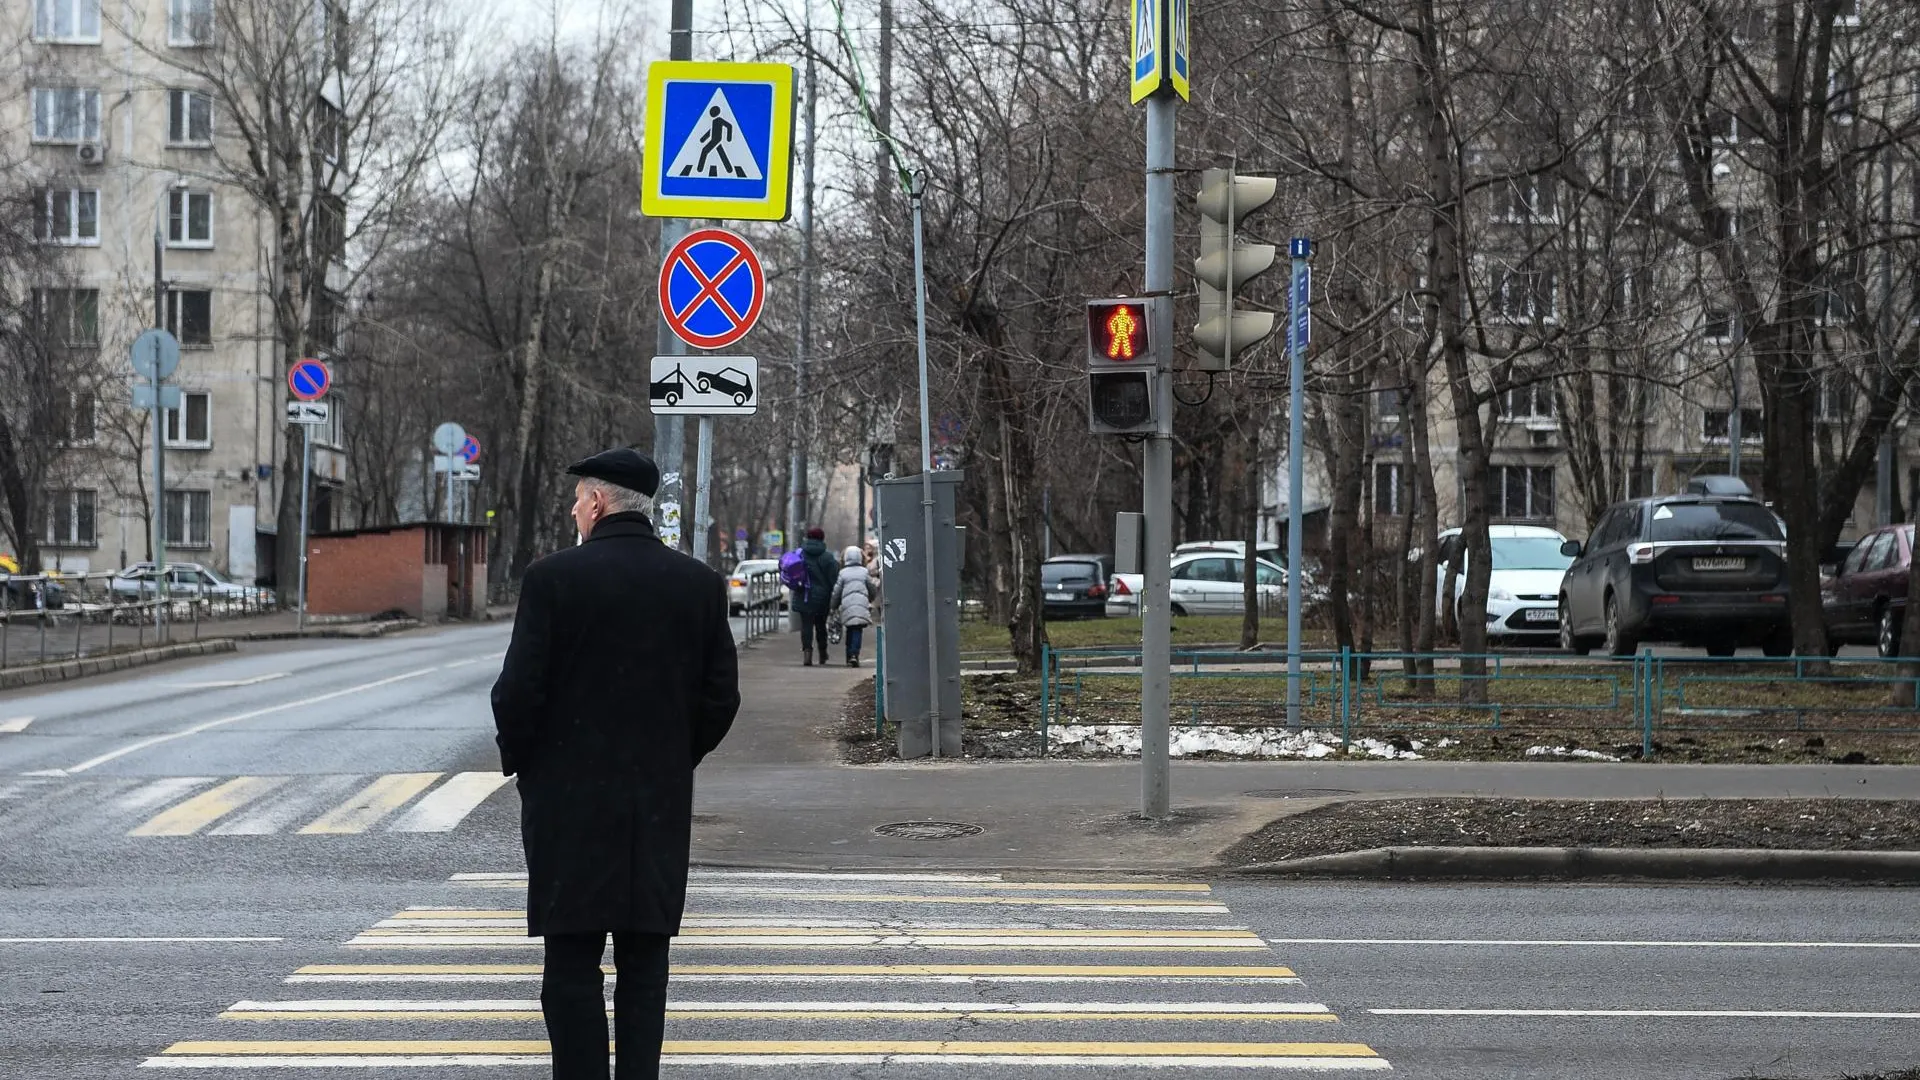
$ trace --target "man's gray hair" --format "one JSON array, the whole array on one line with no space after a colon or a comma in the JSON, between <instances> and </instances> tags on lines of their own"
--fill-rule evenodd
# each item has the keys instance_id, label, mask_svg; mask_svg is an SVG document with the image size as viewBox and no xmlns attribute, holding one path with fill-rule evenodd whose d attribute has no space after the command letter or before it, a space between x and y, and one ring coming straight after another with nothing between
<instances>
[{"instance_id":1,"label":"man's gray hair","mask_svg":"<svg viewBox=\"0 0 1920 1080\"><path fill-rule=\"evenodd\" d=\"M655 501L651 496L595 478L588 478L581 481L591 490L598 490L606 496L611 513L635 512L651 515Z\"/></svg>"}]
</instances>

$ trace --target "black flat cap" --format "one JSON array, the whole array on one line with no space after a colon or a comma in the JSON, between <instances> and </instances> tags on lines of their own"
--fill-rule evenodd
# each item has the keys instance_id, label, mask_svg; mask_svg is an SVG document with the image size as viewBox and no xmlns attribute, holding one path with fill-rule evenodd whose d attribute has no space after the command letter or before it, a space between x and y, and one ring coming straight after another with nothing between
<instances>
[{"instance_id":1,"label":"black flat cap","mask_svg":"<svg viewBox=\"0 0 1920 1080\"><path fill-rule=\"evenodd\" d=\"M657 493L660 476L658 466L650 459L633 448L618 448L605 451L572 464L566 470L568 474L599 480L652 497Z\"/></svg>"}]
</instances>

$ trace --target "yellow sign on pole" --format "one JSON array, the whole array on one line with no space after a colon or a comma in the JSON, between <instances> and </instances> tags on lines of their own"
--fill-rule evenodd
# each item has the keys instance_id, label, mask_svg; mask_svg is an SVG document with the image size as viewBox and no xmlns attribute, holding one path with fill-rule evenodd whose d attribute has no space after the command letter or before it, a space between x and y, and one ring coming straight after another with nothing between
<instances>
[{"instance_id":1,"label":"yellow sign on pole","mask_svg":"<svg viewBox=\"0 0 1920 1080\"><path fill-rule=\"evenodd\" d=\"M658 61L649 66L641 211L656 217L783 221L789 216L795 73L790 65L720 62Z\"/></svg>"},{"instance_id":2,"label":"yellow sign on pole","mask_svg":"<svg viewBox=\"0 0 1920 1080\"><path fill-rule=\"evenodd\" d=\"M1190 96L1189 0L1132 0L1130 37L1131 77L1131 101L1138 103L1165 87L1187 100Z\"/></svg>"}]
</instances>

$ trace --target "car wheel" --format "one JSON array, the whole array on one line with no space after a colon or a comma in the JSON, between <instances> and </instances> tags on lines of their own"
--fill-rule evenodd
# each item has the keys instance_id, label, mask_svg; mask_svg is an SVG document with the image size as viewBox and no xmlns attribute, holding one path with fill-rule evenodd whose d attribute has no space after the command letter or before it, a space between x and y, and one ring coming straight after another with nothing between
<instances>
[{"instance_id":1,"label":"car wheel","mask_svg":"<svg viewBox=\"0 0 1920 1080\"><path fill-rule=\"evenodd\" d=\"M1705 646L1707 654L1712 657L1731 657L1735 655L1737 646L1732 643L1717 643Z\"/></svg>"},{"instance_id":2,"label":"car wheel","mask_svg":"<svg viewBox=\"0 0 1920 1080\"><path fill-rule=\"evenodd\" d=\"M747 405L750 396L745 392L736 392L733 396L734 404L738 407L743 407Z\"/></svg>"},{"instance_id":3,"label":"car wheel","mask_svg":"<svg viewBox=\"0 0 1920 1080\"><path fill-rule=\"evenodd\" d=\"M710 381L707 377L703 376L696 381L697 390L701 393L708 393L711 389Z\"/></svg>"},{"instance_id":4,"label":"car wheel","mask_svg":"<svg viewBox=\"0 0 1920 1080\"><path fill-rule=\"evenodd\" d=\"M744 605L734 604L730 606L730 615L733 617L739 617L743 615L745 610Z\"/></svg>"},{"instance_id":5,"label":"car wheel","mask_svg":"<svg viewBox=\"0 0 1920 1080\"><path fill-rule=\"evenodd\" d=\"M1762 648L1764 655L1771 657L1787 657L1793 655L1794 645L1790 632L1781 632L1763 641Z\"/></svg>"},{"instance_id":6,"label":"car wheel","mask_svg":"<svg viewBox=\"0 0 1920 1080\"><path fill-rule=\"evenodd\" d=\"M1883 658L1891 658L1900 655L1902 626L1891 605L1883 606L1880 614L1877 641L1878 655Z\"/></svg>"},{"instance_id":7,"label":"car wheel","mask_svg":"<svg viewBox=\"0 0 1920 1080\"><path fill-rule=\"evenodd\" d=\"M670 390L664 395L664 403L670 407L674 407L678 405L682 396L680 391L676 389Z\"/></svg>"},{"instance_id":8,"label":"car wheel","mask_svg":"<svg viewBox=\"0 0 1920 1080\"><path fill-rule=\"evenodd\" d=\"M1610 593L1604 602L1604 617L1606 634L1605 647L1609 655L1616 657L1630 657L1639 643L1623 628L1617 599Z\"/></svg>"},{"instance_id":9,"label":"car wheel","mask_svg":"<svg viewBox=\"0 0 1920 1080\"><path fill-rule=\"evenodd\" d=\"M1587 646L1574 631L1569 604L1565 596L1561 596L1558 603L1559 633L1560 646L1562 650L1577 655L1585 655L1588 650Z\"/></svg>"},{"instance_id":10,"label":"car wheel","mask_svg":"<svg viewBox=\"0 0 1920 1080\"><path fill-rule=\"evenodd\" d=\"M1181 604L1176 603L1171 606L1171 612L1173 616L1185 617L1187 613Z\"/></svg>"}]
</instances>

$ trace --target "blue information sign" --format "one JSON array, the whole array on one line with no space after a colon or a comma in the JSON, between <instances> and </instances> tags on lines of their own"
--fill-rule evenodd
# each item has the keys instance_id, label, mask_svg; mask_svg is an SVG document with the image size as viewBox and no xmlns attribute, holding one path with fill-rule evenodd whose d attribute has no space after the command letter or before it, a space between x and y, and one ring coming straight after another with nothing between
<instances>
[{"instance_id":1,"label":"blue information sign","mask_svg":"<svg viewBox=\"0 0 1920 1080\"><path fill-rule=\"evenodd\" d=\"M642 196L642 211L653 216L785 220L789 202L793 71L788 65L665 61L650 65L646 141L647 159Z\"/></svg>"}]
</instances>

